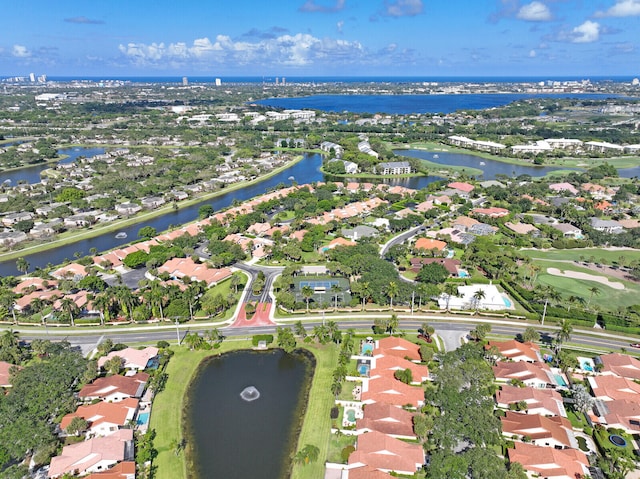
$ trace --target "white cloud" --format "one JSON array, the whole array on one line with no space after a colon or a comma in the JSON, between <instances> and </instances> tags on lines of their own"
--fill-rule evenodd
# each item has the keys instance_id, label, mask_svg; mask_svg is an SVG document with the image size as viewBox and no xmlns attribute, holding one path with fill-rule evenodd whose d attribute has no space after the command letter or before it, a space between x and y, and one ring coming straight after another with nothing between
<instances>
[{"instance_id":1,"label":"white cloud","mask_svg":"<svg viewBox=\"0 0 640 479\"><path fill-rule=\"evenodd\" d=\"M536 50L532 49L533 50L530 50L529 54L529 58L535 58L537 55Z\"/></svg>"},{"instance_id":2,"label":"white cloud","mask_svg":"<svg viewBox=\"0 0 640 479\"><path fill-rule=\"evenodd\" d=\"M120 52L138 66L155 66L162 67L164 62L171 62L171 64L216 63L226 63L238 66L250 64L261 65L272 65L277 64L293 66L303 66L310 65L317 61L330 60L349 62L365 55L364 49L359 42L327 38L321 39L305 33L300 33L293 35L282 35L275 38L265 38L255 42L243 41L235 41L227 35L218 35L213 42L208 37L195 39L191 45L183 42L166 44L162 42L149 44L133 43L119 45Z\"/></svg>"},{"instance_id":3,"label":"white cloud","mask_svg":"<svg viewBox=\"0 0 640 479\"><path fill-rule=\"evenodd\" d=\"M25 46L21 45L15 44L12 49L12 55L15 57L22 58L26 58L31 56L31 52Z\"/></svg>"},{"instance_id":4,"label":"white cloud","mask_svg":"<svg viewBox=\"0 0 640 479\"><path fill-rule=\"evenodd\" d=\"M337 28L338 33L342 34L343 33L344 21L340 20L342 21L337 22L336 26Z\"/></svg>"},{"instance_id":5,"label":"white cloud","mask_svg":"<svg viewBox=\"0 0 640 479\"><path fill-rule=\"evenodd\" d=\"M551 13L549 9L546 5L538 1L534 1L530 3L522 6L519 10L516 16L519 19L527 21L532 21L536 22L541 21L548 21L552 19Z\"/></svg>"},{"instance_id":6,"label":"white cloud","mask_svg":"<svg viewBox=\"0 0 640 479\"><path fill-rule=\"evenodd\" d=\"M385 0L385 15L394 17L411 16L415 16L421 14L423 11L423 4L422 0L397 0L393 1L389 0Z\"/></svg>"},{"instance_id":7,"label":"white cloud","mask_svg":"<svg viewBox=\"0 0 640 479\"><path fill-rule=\"evenodd\" d=\"M599 39L600 31L600 26L597 22L593 22L588 20L582 24L576 27L572 31L571 43L591 43L596 41Z\"/></svg>"},{"instance_id":8,"label":"white cloud","mask_svg":"<svg viewBox=\"0 0 640 479\"><path fill-rule=\"evenodd\" d=\"M640 0L617 0L615 4L606 11L599 11L595 13L595 17L619 17L636 16L640 16Z\"/></svg>"}]
</instances>

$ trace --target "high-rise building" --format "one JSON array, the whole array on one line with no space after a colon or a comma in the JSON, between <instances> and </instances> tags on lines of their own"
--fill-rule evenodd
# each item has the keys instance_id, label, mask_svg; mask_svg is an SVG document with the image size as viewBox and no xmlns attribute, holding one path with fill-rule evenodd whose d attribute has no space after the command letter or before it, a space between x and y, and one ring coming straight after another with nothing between
<instances>
[{"instance_id":1,"label":"high-rise building","mask_svg":"<svg viewBox=\"0 0 640 479\"><path fill-rule=\"evenodd\" d=\"M35 82L35 74L30 72L29 77L30 82Z\"/></svg>"},{"instance_id":2,"label":"high-rise building","mask_svg":"<svg viewBox=\"0 0 640 479\"><path fill-rule=\"evenodd\" d=\"M221 86L222 83L220 78L216 78L215 81L215 85L217 86Z\"/></svg>"},{"instance_id":3,"label":"high-rise building","mask_svg":"<svg viewBox=\"0 0 640 479\"><path fill-rule=\"evenodd\" d=\"M188 79L186 76L182 78L182 85L184 86L188 86Z\"/></svg>"},{"instance_id":4,"label":"high-rise building","mask_svg":"<svg viewBox=\"0 0 640 479\"><path fill-rule=\"evenodd\" d=\"M286 83L286 79L284 76L282 79L282 85L284 86Z\"/></svg>"}]
</instances>

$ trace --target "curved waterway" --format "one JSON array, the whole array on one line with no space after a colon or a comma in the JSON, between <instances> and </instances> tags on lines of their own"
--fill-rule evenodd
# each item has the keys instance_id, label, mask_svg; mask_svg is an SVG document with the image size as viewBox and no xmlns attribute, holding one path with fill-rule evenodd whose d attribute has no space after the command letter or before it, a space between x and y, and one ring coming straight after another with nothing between
<instances>
[{"instance_id":1,"label":"curved waterway","mask_svg":"<svg viewBox=\"0 0 640 479\"><path fill-rule=\"evenodd\" d=\"M45 169L55 168L56 164L52 163L42 163L31 166L8 171L0 172L0 182L10 181L10 184L14 186L20 182L31 184L38 183L42 180L40 174ZM68 148L57 150L58 155L66 157L57 163L60 164L65 164L73 162L80 157L92 157L105 152L105 149L100 147L88 148L80 147Z\"/></svg>"},{"instance_id":2,"label":"curved waterway","mask_svg":"<svg viewBox=\"0 0 640 479\"><path fill-rule=\"evenodd\" d=\"M187 405L184 415L186 429L188 477L201 479L216 478L246 478L277 479L289 477L291 466L291 456L296 447L297 437L308 394L313 367L312 357L300 353L288 354L281 350L264 352L239 351L205 359L187 392ZM240 396L249 386L260 393L256 400L247 401Z\"/></svg>"},{"instance_id":3,"label":"curved waterway","mask_svg":"<svg viewBox=\"0 0 640 479\"><path fill-rule=\"evenodd\" d=\"M127 234L127 238L116 238L113 232L103 234L94 238L71 243L43 252L25 255L25 259L30 263L30 271L38 267L42 268L49 264L59 264L74 257L76 251L83 255L89 254L90 248L95 248L100 252L109 250L127 243L136 238L139 230L142 226L151 226L159 232L166 230L173 225L182 225L197 219L199 207L209 203L217 211L230 206L235 200L244 201L262 194L280 184L292 184L289 178L293 176L298 183L309 183L317 181L323 181L324 177L320 170L322 163L322 157L318 154L306 154L303 160L267 179L221 195L209 200L204 200L185 208L175 211L170 211L165 214L122 229ZM0 275L6 276L19 274L14 260L0 261Z\"/></svg>"}]
</instances>

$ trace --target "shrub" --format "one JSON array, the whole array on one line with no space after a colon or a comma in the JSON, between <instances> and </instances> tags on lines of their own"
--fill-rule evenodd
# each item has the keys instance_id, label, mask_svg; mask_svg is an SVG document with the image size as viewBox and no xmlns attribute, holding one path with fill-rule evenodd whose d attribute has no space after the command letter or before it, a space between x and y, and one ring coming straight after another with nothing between
<instances>
[{"instance_id":1,"label":"shrub","mask_svg":"<svg viewBox=\"0 0 640 479\"><path fill-rule=\"evenodd\" d=\"M330 414L330 418L333 419L337 419L339 415L339 408L336 406L335 406L331 408Z\"/></svg>"},{"instance_id":2,"label":"shrub","mask_svg":"<svg viewBox=\"0 0 640 479\"><path fill-rule=\"evenodd\" d=\"M274 340L274 336L270 334L265 334L261 335L254 335L252 338L252 345L257 347L260 341L265 341L267 345L271 344Z\"/></svg>"},{"instance_id":3,"label":"shrub","mask_svg":"<svg viewBox=\"0 0 640 479\"><path fill-rule=\"evenodd\" d=\"M355 451L355 447L353 445L349 445L342 449L341 454L341 458L344 463L348 461L350 454Z\"/></svg>"}]
</instances>

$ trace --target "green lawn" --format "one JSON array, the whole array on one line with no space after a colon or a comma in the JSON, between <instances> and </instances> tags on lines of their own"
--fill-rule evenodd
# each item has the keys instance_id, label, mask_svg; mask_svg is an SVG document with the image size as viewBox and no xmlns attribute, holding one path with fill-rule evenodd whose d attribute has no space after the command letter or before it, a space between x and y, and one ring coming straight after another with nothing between
<instances>
[{"instance_id":1,"label":"green lawn","mask_svg":"<svg viewBox=\"0 0 640 479\"><path fill-rule=\"evenodd\" d=\"M343 435L331 434L328 456L327 461L333 463L343 463L341 455L343 449L348 446L354 446L357 438L357 436L353 435Z\"/></svg>"},{"instance_id":2,"label":"green lawn","mask_svg":"<svg viewBox=\"0 0 640 479\"><path fill-rule=\"evenodd\" d=\"M537 250L521 250L522 253L532 258L547 260L558 260L581 261L581 256L586 262L592 257L599 263L603 258L605 264L611 265L615 263L618 264L621 256L625 259L626 263L633 261L640 261L640 250L629 249L621 250L612 250L612 251L596 248L591 248L587 249L570 249L543 251Z\"/></svg>"}]
</instances>

